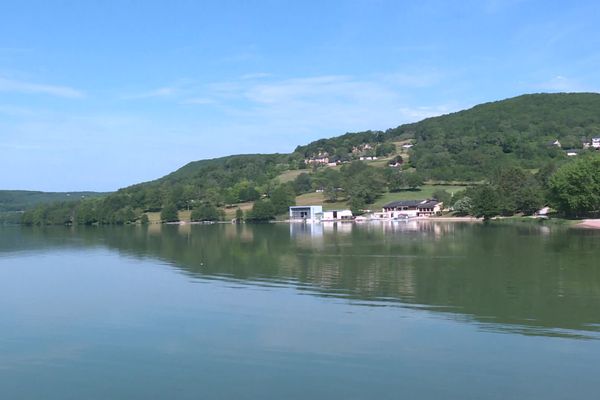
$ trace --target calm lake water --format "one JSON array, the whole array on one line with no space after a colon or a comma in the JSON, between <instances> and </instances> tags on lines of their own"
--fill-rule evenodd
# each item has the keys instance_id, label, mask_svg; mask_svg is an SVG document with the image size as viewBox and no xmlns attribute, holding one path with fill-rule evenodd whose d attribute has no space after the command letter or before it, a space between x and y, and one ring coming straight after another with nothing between
<instances>
[{"instance_id":1,"label":"calm lake water","mask_svg":"<svg viewBox=\"0 0 600 400\"><path fill-rule=\"evenodd\" d=\"M363 225L201 225L97 228L0 228L0 397L4 399L572 399L597 399L600 392L600 232L531 226L401 222Z\"/></svg>"}]
</instances>

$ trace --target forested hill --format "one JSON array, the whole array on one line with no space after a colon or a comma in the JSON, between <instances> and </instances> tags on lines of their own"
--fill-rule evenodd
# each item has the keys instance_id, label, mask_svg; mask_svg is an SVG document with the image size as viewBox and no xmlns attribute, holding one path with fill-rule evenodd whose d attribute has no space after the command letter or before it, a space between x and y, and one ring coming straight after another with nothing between
<instances>
[{"instance_id":1,"label":"forested hill","mask_svg":"<svg viewBox=\"0 0 600 400\"><path fill-rule=\"evenodd\" d=\"M386 130L352 133L299 146L291 154L261 154L239 155L192 162L172 173L156 180L124 188L100 200L86 200L77 205L57 205L54 210L42 207L24 216L25 221L31 223L125 223L139 220L149 211L170 211L171 216L179 210L209 210L213 219L215 209L267 199L278 205L276 209L280 214L297 194L319 191L330 201L347 201L355 210L372 202L383 193L414 188L424 179L435 181L488 181L500 169L522 170L530 175L539 170L545 178L561 164L568 161L566 149L582 149L583 143L600 136L600 93L562 93L558 94L532 94L480 105L467 110L432 118ZM367 160L362 164L357 160ZM561 146L554 144L558 140Z\"/></svg>"},{"instance_id":2,"label":"forested hill","mask_svg":"<svg viewBox=\"0 0 600 400\"><path fill-rule=\"evenodd\" d=\"M108 193L94 192L48 192L21 190L0 190L0 212L17 211L21 211L29 209L37 205L63 201L77 201L86 198L94 198L108 195Z\"/></svg>"},{"instance_id":3,"label":"forested hill","mask_svg":"<svg viewBox=\"0 0 600 400\"><path fill-rule=\"evenodd\" d=\"M425 120L418 123L401 126L393 131L393 135L413 135L415 140L414 153L412 159L413 166L429 177L436 179L480 179L488 176L489 172L500 166L514 165L529 169L539 168L550 160L564 157L564 151L549 144L558 139L563 149L579 149L593 137L600 137L600 93L562 93L525 95L506 100L483 104L464 111Z\"/></svg>"},{"instance_id":4,"label":"forested hill","mask_svg":"<svg viewBox=\"0 0 600 400\"><path fill-rule=\"evenodd\" d=\"M415 146L411 149L411 165L428 178L442 180L479 180L489 176L490 171L502 166L517 166L527 169L538 169L550 160L565 158L565 153L561 149L579 149L593 137L600 137L600 93L559 93L555 94L530 94L504 100L482 104L467 110L428 119L384 131L372 131L352 133L329 139L323 139L296 148L296 152L306 157L315 157L325 153L334 159L350 159L352 149L362 143L375 143L372 156L385 142L412 139ZM548 145L556 140L560 141L561 147Z\"/></svg>"}]
</instances>

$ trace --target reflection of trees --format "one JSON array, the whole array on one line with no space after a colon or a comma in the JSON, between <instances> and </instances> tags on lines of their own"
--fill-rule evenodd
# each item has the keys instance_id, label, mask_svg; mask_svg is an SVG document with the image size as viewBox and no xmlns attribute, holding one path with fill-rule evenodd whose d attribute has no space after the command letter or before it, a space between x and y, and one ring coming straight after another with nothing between
<instances>
[{"instance_id":1,"label":"reflection of trees","mask_svg":"<svg viewBox=\"0 0 600 400\"><path fill-rule=\"evenodd\" d=\"M597 266L598 233L570 231L543 233L537 227L493 226L430 223L419 225L377 225L354 226L351 230L330 229L326 232L300 228L292 231L287 224L253 225L200 225L148 227L50 228L0 229L0 252L47 247L75 247L106 246L133 257L162 259L187 274L202 278L233 279L252 284L285 284L315 295L389 304L413 305L426 309L467 315L493 329L522 329L530 333L541 333L545 329L597 330L600 319L600 270Z\"/></svg>"}]
</instances>

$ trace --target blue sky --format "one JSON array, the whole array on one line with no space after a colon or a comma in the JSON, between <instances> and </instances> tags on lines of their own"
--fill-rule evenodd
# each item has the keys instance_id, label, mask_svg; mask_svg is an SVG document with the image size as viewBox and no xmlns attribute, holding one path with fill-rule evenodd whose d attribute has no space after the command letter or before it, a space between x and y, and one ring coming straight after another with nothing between
<instances>
[{"instance_id":1,"label":"blue sky","mask_svg":"<svg viewBox=\"0 0 600 400\"><path fill-rule=\"evenodd\" d=\"M453 2L443 1L213 1L11 1L0 4L0 189L30 189L52 191L111 190L160 177L193 160L249 152L288 152L312 140L367 129L383 129L491 101L531 92L600 91L600 2L587 2L494 0Z\"/></svg>"}]
</instances>

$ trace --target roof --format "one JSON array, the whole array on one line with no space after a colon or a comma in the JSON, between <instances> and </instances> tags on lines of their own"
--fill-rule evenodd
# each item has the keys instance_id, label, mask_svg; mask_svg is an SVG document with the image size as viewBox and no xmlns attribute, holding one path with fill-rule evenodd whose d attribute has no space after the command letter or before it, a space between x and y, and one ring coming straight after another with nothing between
<instances>
[{"instance_id":1,"label":"roof","mask_svg":"<svg viewBox=\"0 0 600 400\"><path fill-rule=\"evenodd\" d=\"M384 205L383 208L411 207L432 208L441 202L431 199L426 200L404 200L394 201Z\"/></svg>"}]
</instances>

